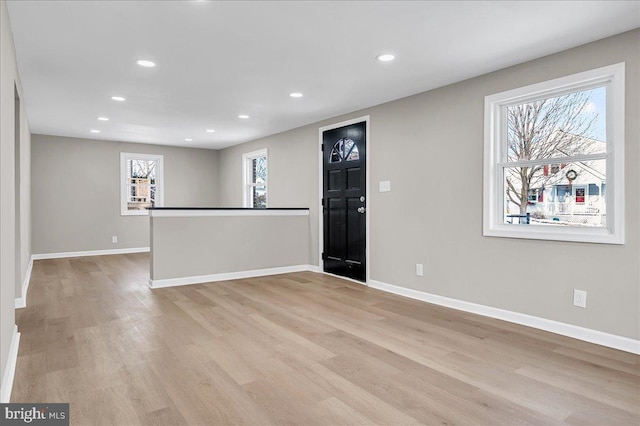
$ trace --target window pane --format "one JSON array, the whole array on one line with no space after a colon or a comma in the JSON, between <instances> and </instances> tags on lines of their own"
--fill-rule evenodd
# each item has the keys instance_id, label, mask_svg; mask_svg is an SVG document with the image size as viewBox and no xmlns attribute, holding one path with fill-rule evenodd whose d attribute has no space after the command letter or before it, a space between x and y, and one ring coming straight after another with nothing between
<instances>
[{"instance_id":1,"label":"window pane","mask_svg":"<svg viewBox=\"0 0 640 426\"><path fill-rule=\"evenodd\" d=\"M156 203L156 197L157 191L155 186L152 186L150 189L150 199L152 207L155 207Z\"/></svg>"},{"instance_id":2,"label":"window pane","mask_svg":"<svg viewBox=\"0 0 640 426\"><path fill-rule=\"evenodd\" d=\"M267 208L267 191L265 186L256 186L251 188L252 199L254 208Z\"/></svg>"},{"instance_id":3,"label":"window pane","mask_svg":"<svg viewBox=\"0 0 640 426\"><path fill-rule=\"evenodd\" d=\"M530 225L606 227L606 160L601 160L560 164L545 164L529 167L508 167L504 169L505 201L505 212L504 223L513 224L524 224L528 220Z\"/></svg>"},{"instance_id":4,"label":"window pane","mask_svg":"<svg viewBox=\"0 0 640 426\"><path fill-rule=\"evenodd\" d=\"M134 185L127 185L127 210L143 210L155 206L156 192L156 187L147 185Z\"/></svg>"},{"instance_id":5,"label":"window pane","mask_svg":"<svg viewBox=\"0 0 640 426\"><path fill-rule=\"evenodd\" d=\"M351 150L346 159L346 161L355 161L359 160L359 151L357 145L353 144L355 145L351 148Z\"/></svg>"},{"instance_id":6,"label":"window pane","mask_svg":"<svg viewBox=\"0 0 640 426\"><path fill-rule=\"evenodd\" d=\"M149 179L150 183L155 184L156 174L157 162L152 160L147 160L133 159L127 161L127 175L128 179L135 178Z\"/></svg>"},{"instance_id":7,"label":"window pane","mask_svg":"<svg viewBox=\"0 0 640 426\"><path fill-rule=\"evenodd\" d=\"M331 152L329 162L332 163L337 163L341 161L342 161L340 155L339 151L334 147Z\"/></svg>"},{"instance_id":8,"label":"window pane","mask_svg":"<svg viewBox=\"0 0 640 426\"><path fill-rule=\"evenodd\" d=\"M507 129L508 161L533 160L606 152L606 87L598 88L511 106L507 107Z\"/></svg>"},{"instance_id":9,"label":"window pane","mask_svg":"<svg viewBox=\"0 0 640 426\"><path fill-rule=\"evenodd\" d=\"M267 161L266 157L257 157L252 160L252 182L250 183L263 184L266 182L267 172Z\"/></svg>"}]
</instances>

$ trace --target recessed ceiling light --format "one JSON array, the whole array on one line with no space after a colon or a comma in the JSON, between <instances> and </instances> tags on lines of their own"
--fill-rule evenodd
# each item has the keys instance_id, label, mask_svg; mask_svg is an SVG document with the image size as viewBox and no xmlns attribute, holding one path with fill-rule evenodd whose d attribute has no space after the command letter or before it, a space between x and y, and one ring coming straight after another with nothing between
<instances>
[{"instance_id":1,"label":"recessed ceiling light","mask_svg":"<svg viewBox=\"0 0 640 426\"><path fill-rule=\"evenodd\" d=\"M98 117L97 119L101 121L109 121L109 118L107 117Z\"/></svg>"},{"instance_id":2,"label":"recessed ceiling light","mask_svg":"<svg viewBox=\"0 0 640 426\"><path fill-rule=\"evenodd\" d=\"M90 132L93 133L99 133L102 131L95 129L91 129Z\"/></svg>"},{"instance_id":3,"label":"recessed ceiling light","mask_svg":"<svg viewBox=\"0 0 640 426\"><path fill-rule=\"evenodd\" d=\"M139 60L138 59L137 64L143 67L154 67L157 65L153 62L148 60Z\"/></svg>"},{"instance_id":4,"label":"recessed ceiling light","mask_svg":"<svg viewBox=\"0 0 640 426\"><path fill-rule=\"evenodd\" d=\"M243 119L247 119L251 117L249 115L241 114L242 115L238 115L238 118Z\"/></svg>"},{"instance_id":5,"label":"recessed ceiling light","mask_svg":"<svg viewBox=\"0 0 640 426\"><path fill-rule=\"evenodd\" d=\"M299 98L303 97L303 94L298 92L293 92L289 94L290 97L295 98Z\"/></svg>"},{"instance_id":6,"label":"recessed ceiling light","mask_svg":"<svg viewBox=\"0 0 640 426\"><path fill-rule=\"evenodd\" d=\"M206 132L209 133L213 133L216 131L213 129L207 129Z\"/></svg>"},{"instance_id":7,"label":"recessed ceiling light","mask_svg":"<svg viewBox=\"0 0 640 426\"><path fill-rule=\"evenodd\" d=\"M112 100L121 102L126 100L126 98L119 96L112 96L111 98Z\"/></svg>"},{"instance_id":8,"label":"recessed ceiling light","mask_svg":"<svg viewBox=\"0 0 640 426\"><path fill-rule=\"evenodd\" d=\"M186 143L187 142L190 142L194 139L189 138L185 138Z\"/></svg>"},{"instance_id":9,"label":"recessed ceiling light","mask_svg":"<svg viewBox=\"0 0 640 426\"><path fill-rule=\"evenodd\" d=\"M378 61L385 62L393 61L395 59L395 55L391 54L381 54L376 57L376 58Z\"/></svg>"}]
</instances>

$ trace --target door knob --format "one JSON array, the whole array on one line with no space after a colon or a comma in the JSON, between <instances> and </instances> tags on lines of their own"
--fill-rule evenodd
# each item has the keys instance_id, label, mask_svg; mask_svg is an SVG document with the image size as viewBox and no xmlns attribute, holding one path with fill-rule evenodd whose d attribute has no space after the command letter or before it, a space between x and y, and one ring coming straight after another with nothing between
<instances>
[{"instance_id":1,"label":"door knob","mask_svg":"<svg viewBox=\"0 0 640 426\"><path fill-rule=\"evenodd\" d=\"M365 208L364 207L360 207L356 210L360 213L363 214L365 212Z\"/></svg>"}]
</instances>

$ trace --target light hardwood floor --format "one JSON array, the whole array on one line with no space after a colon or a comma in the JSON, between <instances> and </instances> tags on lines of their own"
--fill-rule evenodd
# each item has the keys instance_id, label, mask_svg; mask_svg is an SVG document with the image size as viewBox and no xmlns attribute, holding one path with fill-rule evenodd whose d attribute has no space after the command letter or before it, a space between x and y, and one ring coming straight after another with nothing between
<instances>
[{"instance_id":1,"label":"light hardwood floor","mask_svg":"<svg viewBox=\"0 0 640 426\"><path fill-rule=\"evenodd\" d=\"M512 425L519 424L640 425L640 357L536 330L399 297L339 279L310 272L154 290L148 289L148 254L134 254L35 261L28 296L28 307L16 312L21 339L12 402L70 402L72 425L162 425L271 424L316 425L376 424L393 425L426 424Z\"/></svg>"}]
</instances>

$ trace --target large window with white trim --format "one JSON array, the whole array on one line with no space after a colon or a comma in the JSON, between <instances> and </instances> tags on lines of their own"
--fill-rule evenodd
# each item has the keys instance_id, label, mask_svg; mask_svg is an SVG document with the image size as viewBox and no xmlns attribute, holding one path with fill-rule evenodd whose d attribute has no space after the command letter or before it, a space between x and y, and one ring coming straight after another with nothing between
<instances>
[{"instance_id":1,"label":"large window with white trim","mask_svg":"<svg viewBox=\"0 0 640 426\"><path fill-rule=\"evenodd\" d=\"M256 151L243 154L243 206L251 208L267 208L267 178L268 172L267 149Z\"/></svg>"},{"instance_id":2,"label":"large window with white trim","mask_svg":"<svg viewBox=\"0 0 640 426\"><path fill-rule=\"evenodd\" d=\"M148 208L163 206L163 155L129 153L121 153L121 215L148 215Z\"/></svg>"},{"instance_id":3,"label":"large window with white trim","mask_svg":"<svg viewBox=\"0 0 640 426\"><path fill-rule=\"evenodd\" d=\"M624 237L624 64L618 64L488 96L485 104L484 235L491 236L623 244Z\"/></svg>"}]
</instances>

